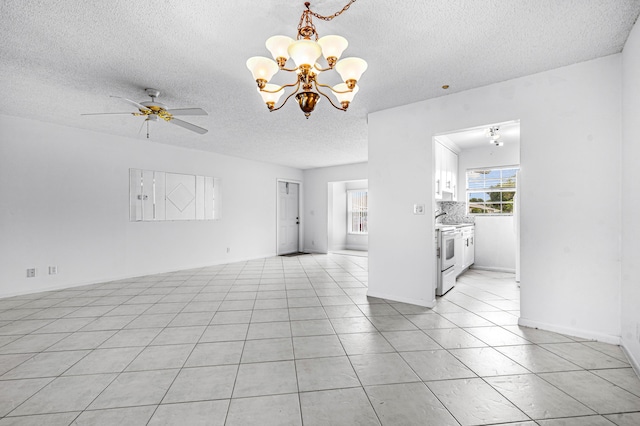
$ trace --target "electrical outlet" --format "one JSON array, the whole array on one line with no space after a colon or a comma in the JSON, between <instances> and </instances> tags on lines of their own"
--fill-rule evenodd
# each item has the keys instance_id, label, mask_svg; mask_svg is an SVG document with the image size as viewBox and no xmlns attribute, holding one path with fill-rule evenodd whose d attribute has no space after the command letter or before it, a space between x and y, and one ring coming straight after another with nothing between
<instances>
[{"instance_id":1,"label":"electrical outlet","mask_svg":"<svg viewBox=\"0 0 640 426\"><path fill-rule=\"evenodd\" d=\"M48 271L50 276L51 275L56 275L58 273L57 266L49 266Z\"/></svg>"},{"instance_id":2,"label":"electrical outlet","mask_svg":"<svg viewBox=\"0 0 640 426\"><path fill-rule=\"evenodd\" d=\"M36 268L31 268L27 269L27 278L37 277L36 276Z\"/></svg>"},{"instance_id":3,"label":"electrical outlet","mask_svg":"<svg viewBox=\"0 0 640 426\"><path fill-rule=\"evenodd\" d=\"M315 241L313 239L311 243L313 247L315 245Z\"/></svg>"},{"instance_id":4,"label":"electrical outlet","mask_svg":"<svg viewBox=\"0 0 640 426\"><path fill-rule=\"evenodd\" d=\"M230 253L230 249L231 248L227 247L226 252L229 253Z\"/></svg>"}]
</instances>

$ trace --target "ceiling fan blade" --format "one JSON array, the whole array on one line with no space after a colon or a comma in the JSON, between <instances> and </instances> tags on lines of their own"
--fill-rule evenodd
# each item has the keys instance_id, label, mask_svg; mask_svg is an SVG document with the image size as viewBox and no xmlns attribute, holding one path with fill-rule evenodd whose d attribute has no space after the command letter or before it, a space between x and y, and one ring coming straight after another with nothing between
<instances>
[{"instance_id":1,"label":"ceiling fan blade","mask_svg":"<svg viewBox=\"0 0 640 426\"><path fill-rule=\"evenodd\" d=\"M200 134L204 134L208 132L208 130L190 123L184 121L179 119L173 118L168 122L177 125L186 129Z\"/></svg>"},{"instance_id":2,"label":"ceiling fan blade","mask_svg":"<svg viewBox=\"0 0 640 426\"><path fill-rule=\"evenodd\" d=\"M79 115L132 115L136 113L128 112L115 112L109 113L111 112L108 112L104 113L83 113Z\"/></svg>"},{"instance_id":3,"label":"ceiling fan blade","mask_svg":"<svg viewBox=\"0 0 640 426\"><path fill-rule=\"evenodd\" d=\"M204 110L200 108L180 108L176 109L169 109L166 111L175 116L187 115L196 116L205 116L209 114Z\"/></svg>"},{"instance_id":4,"label":"ceiling fan blade","mask_svg":"<svg viewBox=\"0 0 640 426\"><path fill-rule=\"evenodd\" d=\"M133 105L137 108L141 110L148 110L148 108L141 104L126 98L111 95L111 97L121 99Z\"/></svg>"}]
</instances>

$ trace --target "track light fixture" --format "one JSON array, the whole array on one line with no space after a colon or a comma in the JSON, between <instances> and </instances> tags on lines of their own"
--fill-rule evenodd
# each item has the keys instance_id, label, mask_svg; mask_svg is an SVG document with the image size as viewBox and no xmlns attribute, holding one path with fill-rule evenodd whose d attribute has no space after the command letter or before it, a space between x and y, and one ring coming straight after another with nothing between
<instances>
[{"instance_id":1,"label":"track light fixture","mask_svg":"<svg viewBox=\"0 0 640 426\"><path fill-rule=\"evenodd\" d=\"M490 143L496 146L502 147L505 144L501 141L499 141L499 140L501 136L502 135L498 134L499 128L498 126L493 126L486 130L485 136L490 139Z\"/></svg>"}]
</instances>

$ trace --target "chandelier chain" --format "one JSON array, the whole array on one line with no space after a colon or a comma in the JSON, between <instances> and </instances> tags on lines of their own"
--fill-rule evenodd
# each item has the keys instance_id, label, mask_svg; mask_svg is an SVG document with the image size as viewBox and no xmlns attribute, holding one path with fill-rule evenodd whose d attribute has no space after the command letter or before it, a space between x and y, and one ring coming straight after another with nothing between
<instances>
[{"instance_id":1,"label":"chandelier chain","mask_svg":"<svg viewBox=\"0 0 640 426\"><path fill-rule=\"evenodd\" d=\"M350 8L350 6L357 0L350 0L341 10L329 16L324 16L312 11L310 8L310 2L305 2L306 10L303 11L298 26L298 32L297 39L303 38L308 40L313 36L317 42L318 36L314 23L313 25L312 16L325 21L330 21L337 17Z\"/></svg>"},{"instance_id":2,"label":"chandelier chain","mask_svg":"<svg viewBox=\"0 0 640 426\"><path fill-rule=\"evenodd\" d=\"M324 16L312 11L310 11L313 16L319 19L326 21L330 21L337 17L349 9L350 7L356 0L350 0L348 4L347 4L339 11L329 16Z\"/></svg>"}]
</instances>

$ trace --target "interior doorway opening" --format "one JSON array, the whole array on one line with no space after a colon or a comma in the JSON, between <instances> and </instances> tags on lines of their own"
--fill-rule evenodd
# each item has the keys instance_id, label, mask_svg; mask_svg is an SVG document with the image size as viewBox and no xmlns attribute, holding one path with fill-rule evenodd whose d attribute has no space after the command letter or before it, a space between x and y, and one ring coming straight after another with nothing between
<instances>
[{"instance_id":1,"label":"interior doorway opening","mask_svg":"<svg viewBox=\"0 0 640 426\"><path fill-rule=\"evenodd\" d=\"M474 238L475 254L472 269L512 273L516 282L520 281L520 194L519 189L522 172L520 168L520 120L512 120L465 129L434 136L434 218L435 224L454 225L461 223L475 223ZM438 155L438 150L447 155Z\"/></svg>"},{"instance_id":2,"label":"interior doorway opening","mask_svg":"<svg viewBox=\"0 0 640 426\"><path fill-rule=\"evenodd\" d=\"M328 182L328 207L327 218L328 252L332 253L359 256L368 256L368 179L358 180L332 182Z\"/></svg>"}]
</instances>

